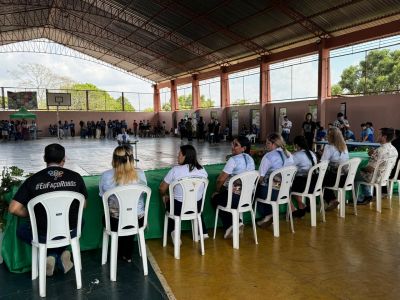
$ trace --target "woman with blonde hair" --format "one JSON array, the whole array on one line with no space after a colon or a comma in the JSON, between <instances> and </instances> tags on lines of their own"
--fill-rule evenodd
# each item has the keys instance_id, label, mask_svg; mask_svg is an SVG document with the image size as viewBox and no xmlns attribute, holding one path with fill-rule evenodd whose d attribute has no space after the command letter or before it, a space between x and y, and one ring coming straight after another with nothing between
<instances>
[{"instance_id":1,"label":"woman with blonde hair","mask_svg":"<svg viewBox=\"0 0 400 300\"><path fill-rule=\"evenodd\" d=\"M292 155L286 148L285 142L279 133L272 133L267 136L266 145L267 153L263 157L259 168L260 178L256 193L256 198L266 199L268 191L269 177L272 172L280 168L293 165L294 163ZM261 218L257 223L260 226L266 226L272 224L272 208L270 204L258 203L257 210ZM273 190L272 200L276 200L278 194L276 190Z\"/></svg>"},{"instance_id":2,"label":"woman with blonde hair","mask_svg":"<svg viewBox=\"0 0 400 300\"><path fill-rule=\"evenodd\" d=\"M147 185L147 181L143 171L134 167L134 159L131 146L122 145L117 147L116 147L113 153L112 164L113 168L104 172L101 177L99 185L99 195L102 197L105 192L118 186L137 184L142 184ZM132 236L123 236L118 238L118 249L119 247L118 255L123 259L131 263L133 247L133 241ZM110 223L112 231L118 231L119 211L118 201L115 195L111 195L108 200L110 215ZM141 196L138 203L138 209L137 211L139 220L139 226L143 226L144 212L145 207L143 197Z\"/></svg>"},{"instance_id":3,"label":"woman with blonde hair","mask_svg":"<svg viewBox=\"0 0 400 300\"><path fill-rule=\"evenodd\" d=\"M330 187L334 185L336 180L338 167L340 164L349 160L349 155L347 147L342 134L340 130L336 126L328 129L327 137L328 143L324 148L323 155L322 153L321 161L329 161L328 168L324 178L323 185L325 187ZM338 202L333 191L328 189L324 193L324 199L328 205L326 210L332 210L336 208L338 204ZM340 185L338 186L342 187L346 179L346 174L341 174Z\"/></svg>"}]
</instances>

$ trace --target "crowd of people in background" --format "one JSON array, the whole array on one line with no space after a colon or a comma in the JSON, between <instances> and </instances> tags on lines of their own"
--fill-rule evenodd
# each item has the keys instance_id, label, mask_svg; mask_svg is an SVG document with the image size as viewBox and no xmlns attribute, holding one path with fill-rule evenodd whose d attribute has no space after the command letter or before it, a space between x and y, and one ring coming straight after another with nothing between
<instances>
[{"instance_id":1,"label":"crowd of people in background","mask_svg":"<svg viewBox=\"0 0 400 300\"><path fill-rule=\"evenodd\" d=\"M36 122L37 121L33 120L29 123L27 120L24 119L20 120L12 121L6 120L0 120L0 140L4 141L15 140L13 141L26 140L32 140L37 139L37 131L38 131Z\"/></svg>"}]
</instances>

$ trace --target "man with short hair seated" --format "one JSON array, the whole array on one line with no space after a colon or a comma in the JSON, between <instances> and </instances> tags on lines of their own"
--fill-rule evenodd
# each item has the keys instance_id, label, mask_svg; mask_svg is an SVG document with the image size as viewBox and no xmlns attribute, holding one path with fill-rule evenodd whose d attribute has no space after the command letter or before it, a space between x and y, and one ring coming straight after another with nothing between
<instances>
[{"instance_id":1,"label":"man with short hair seated","mask_svg":"<svg viewBox=\"0 0 400 300\"><path fill-rule=\"evenodd\" d=\"M9 206L9 212L20 217L29 217L27 208L28 202L37 196L47 193L57 191L71 191L81 193L87 199L87 191L82 177L77 173L69 169L63 168L65 161L65 148L59 144L55 143L45 147L44 160L46 163L47 167L26 179L20 187L14 197ZM48 248L47 255L46 272L47 276L52 276L56 265L66 274L73 266L71 259L71 253L64 247L58 248ZM39 238L39 242L46 242L47 228L47 215L43 205L36 205L35 210ZM30 244L33 238L31 225L30 222L24 222L17 228L17 236L26 243ZM69 220L71 231L71 237L76 236L76 231L79 205L78 201L74 201L70 207L69 216Z\"/></svg>"},{"instance_id":2,"label":"man with short hair seated","mask_svg":"<svg viewBox=\"0 0 400 300\"><path fill-rule=\"evenodd\" d=\"M381 146L368 152L370 156L367 166L361 169L360 176L358 176L358 181L371 182L374 171L379 160L388 159L393 157L398 158L398 153L395 147L391 143L394 136L394 128L381 128L379 132L378 141L381 145ZM363 199L361 196L358 200L358 204L362 205L367 204L372 200L372 196L370 187L363 185L361 191L364 196Z\"/></svg>"}]
</instances>

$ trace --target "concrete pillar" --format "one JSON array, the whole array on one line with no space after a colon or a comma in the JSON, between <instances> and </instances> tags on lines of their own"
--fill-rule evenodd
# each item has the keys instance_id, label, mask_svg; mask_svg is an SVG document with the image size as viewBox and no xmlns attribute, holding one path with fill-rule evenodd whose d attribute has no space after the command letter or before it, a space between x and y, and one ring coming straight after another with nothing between
<instances>
[{"instance_id":1,"label":"concrete pillar","mask_svg":"<svg viewBox=\"0 0 400 300\"><path fill-rule=\"evenodd\" d=\"M266 136L268 132L273 131L268 127L267 116L267 107L271 100L271 94L270 71L270 64L265 57L263 58L260 66L260 141L264 141Z\"/></svg>"},{"instance_id":2,"label":"concrete pillar","mask_svg":"<svg viewBox=\"0 0 400 300\"><path fill-rule=\"evenodd\" d=\"M325 46L325 39L322 39L319 45L318 72L318 97L317 101L318 111L318 119L321 123L322 126L327 127L326 112L326 107L325 103L326 99L331 97L330 69L329 58L330 49Z\"/></svg>"},{"instance_id":3,"label":"concrete pillar","mask_svg":"<svg viewBox=\"0 0 400 300\"><path fill-rule=\"evenodd\" d=\"M221 90L221 108L224 108L230 106L230 100L229 83L229 79L226 67L222 67L221 70L220 78Z\"/></svg>"},{"instance_id":4,"label":"concrete pillar","mask_svg":"<svg viewBox=\"0 0 400 300\"><path fill-rule=\"evenodd\" d=\"M153 95L153 103L154 113L159 113L160 111L161 106L160 105L160 95L159 90L157 84L153 85L154 92Z\"/></svg>"},{"instance_id":5,"label":"concrete pillar","mask_svg":"<svg viewBox=\"0 0 400 300\"><path fill-rule=\"evenodd\" d=\"M175 112L173 111L179 110L179 105L178 101L177 88L176 82L175 80L171 80L171 91L170 89L171 95L171 111Z\"/></svg>"},{"instance_id":6,"label":"concrete pillar","mask_svg":"<svg viewBox=\"0 0 400 300\"><path fill-rule=\"evenodd\" d=\"M122 104L121 102L122 106L122 111L125 111L125 105L124 92L122 92L122 96L121 100L122 98Z\"/></svg>"},{"instance_id":7,"label":"concrete pillar","mask_svg":"<svg viewBox=\"0 0 400 300\"><path fill-rule=\"evenodd\" d=\"M197 110L202 107L201 106L200 90L198 77L195 73L193 76L192 74L192 108L195 110Z\"/></svg>"}]
</instances>

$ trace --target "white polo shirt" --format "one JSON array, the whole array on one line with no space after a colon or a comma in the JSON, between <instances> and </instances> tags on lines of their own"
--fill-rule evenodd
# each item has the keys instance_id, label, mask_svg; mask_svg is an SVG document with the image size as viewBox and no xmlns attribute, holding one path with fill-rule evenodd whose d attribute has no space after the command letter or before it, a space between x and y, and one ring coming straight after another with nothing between
<instances>
[{"instance_id":1,"label":"white polo shirt","mask_svg":"<svg viewBox=\"0 0 400 300\"><path fill-rule=\"evenodd\" d=\"M208 175L204 168L200 169L195 168L191 171L189 170L189 166L190 165L187 164L183 165L178 165L173 167L167 174L163 180L165 183L170 184L175 181L185 177L197 177L206 178L209 176ZM178 201L182 202L183 197L183 193L182 188L179 184L174 187L174 198ZM197 200L201 200L204 191L204 187L200 187L199 191L198 192Z\"/></svg>"}]
</instances>

